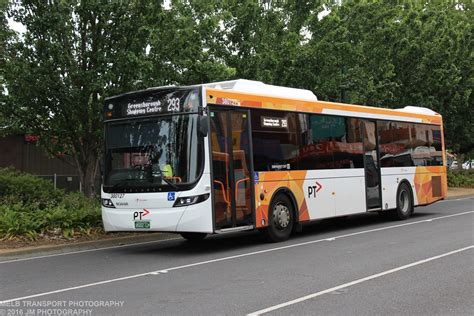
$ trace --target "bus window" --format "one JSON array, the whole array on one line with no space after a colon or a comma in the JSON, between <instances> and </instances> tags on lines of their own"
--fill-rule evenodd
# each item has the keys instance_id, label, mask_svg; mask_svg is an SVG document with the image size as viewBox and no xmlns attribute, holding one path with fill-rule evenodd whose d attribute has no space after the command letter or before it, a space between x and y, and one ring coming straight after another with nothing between
<instances>
[{"instance_id":1,"label":"bus window","mask_svg":"<svg viewBox=\"0 0 474 316\"><path fill-rule=\"evenodd\" d=\"M431 146L430 147L430 165L433 166L440 166L443 164L442 153L442 147L441 138L442 138L440 126L430 126L432 138L433 141Z\"/></svg>"},{"instance_id":2,"label":"bus window","mask_svg":"<svg viewBox=\"0 0 474 316\"><path fill-rule=\"evenodd\" d=\"M381 167L405 167L414 165L412 157L412 141L410 128L411 124L407 123L384 121L378 121L377 125L379 142L380 160Z\"/></svg>"},{"instance_id":3,"label":"bus window","mask_svg":"<svg viewBox=\"0 0 474 316\"><path fill-rule=\"evenodd\" d=\"M296 170L297 168L295 157L298 155L299 144L298 146L298 138L296 126L296 114L279 111L256 110L252 112L252 131L254 162L254 167L255 171L290 170Z\"/></svg>"},{"instance_id":4,"label":"bus window","mask_svg":"<svg viewBox=\"0 0 474 316\"><path fill-rule=\"evenodd\" d=\"M334 169L353 168L364 168L363 159L363 150L362 141L360 135L360 124L358 119L348 119L338 116L333 129L333 139L331 145L333 153L334 163Z\"/></svg>"}]
</instances>

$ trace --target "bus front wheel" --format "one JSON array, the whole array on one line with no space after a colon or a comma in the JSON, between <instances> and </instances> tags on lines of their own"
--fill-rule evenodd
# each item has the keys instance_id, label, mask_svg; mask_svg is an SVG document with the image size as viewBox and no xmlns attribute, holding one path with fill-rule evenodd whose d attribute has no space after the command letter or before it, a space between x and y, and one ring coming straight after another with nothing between
<instances>
[{"instance_id":1,"label":"bus front wheel","mask_svg":"<svg viewBox=\"0 0 474 316\"><path fill-rule=\"evenodd\" d=\"M204 240L207 235L206 233L187 232L183 232L179 234L188 241L193 242L198 242Z\"/></svg>"},{"instance_id":2,"label":"bus front wheel","mask_svg":"<svg viewBox=\"0 0 474 316\"><path fill-rule=\"evenodd\" d=\"M288 239L292 231L295 220L294 215L292 204L289 198L285 195L280 194L272 200L270 205L269 212L269 225L264 231L266 239L271 242L276 242L283 241Z\"/></svg>"}]
</instances>

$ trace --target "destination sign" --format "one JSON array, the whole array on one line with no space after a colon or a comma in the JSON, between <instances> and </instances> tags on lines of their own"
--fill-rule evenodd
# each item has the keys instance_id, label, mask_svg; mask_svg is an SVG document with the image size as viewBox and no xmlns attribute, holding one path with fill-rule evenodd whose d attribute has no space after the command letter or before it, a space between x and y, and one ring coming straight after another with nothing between
<instances>
[{"instance_id":1,"label":"destination sign","mask_svg":"<svg viewBox=\"0 0 474 316\"><path fill-rule=\"evenodd\" d=\"M264 127L283 128L287 128L288 126L288 120L284 118L267 117L261 116L261 126Z\"/></svg>"},{"instance_id":2,"label":"destination sign","mask_svg":"<svg viewBox=\"0 0 474 316\"><path fill-rule=\"evenodd\" d=\"M128 117L149 116L154 115L188 112L198 112L200 101L199 92L199 88L186 89L174 88L167 89L146 90L114 97L107 98L104 105L105 119L114 119Z\"/></svg>"},{"instance_id":3,"label":"destination sign","mask_svg":"<svg viewBox=\"0 0 474 316\"><path fill-rule=\"evenodd\" d=\"M160 113L162 112L162 104L159 100L157 101L148 102L134 103L129 103L127 104L126 113L128 116L149 114Z\"/></svg>"}]
</instances>

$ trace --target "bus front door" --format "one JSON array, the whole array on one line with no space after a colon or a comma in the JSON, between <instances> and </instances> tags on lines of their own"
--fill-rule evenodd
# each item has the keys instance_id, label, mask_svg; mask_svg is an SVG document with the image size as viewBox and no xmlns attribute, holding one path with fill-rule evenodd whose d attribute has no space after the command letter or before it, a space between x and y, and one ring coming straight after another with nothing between
<instances>
[{"instance_id":1,"label":"bus front door","mask_svg":"<svg viewBox=\"0 0 474 316\"><path fill-rule=\"evenodd\" d=\"M212 173L214 214L215 230L253 225L253 216L252 207L254 191L253 188L251 159L250 126L249 113L245 110L231 110L210 108L209 114L211 127L210 130L212 158Z\"/></svg>"},{"instance_id":2,"label":"bus front door","mask_svg":"<svg viewBox=\"0 0 474 316\"><path fill-rule=\"evenodd\" d=\"M375 210L381 208L381 181L379 161L378 152L377 147L378 149L377 133L375 121L361 120L361 127L363 142L364 162L365 172L366 194L367 210Z\"/></svg>"}]
</instances>

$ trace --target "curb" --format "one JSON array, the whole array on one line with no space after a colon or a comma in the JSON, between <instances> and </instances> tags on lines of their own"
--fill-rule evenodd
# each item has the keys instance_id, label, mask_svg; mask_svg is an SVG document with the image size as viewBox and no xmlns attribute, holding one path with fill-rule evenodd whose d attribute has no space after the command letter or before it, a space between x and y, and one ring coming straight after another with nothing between
<instances>
[{"instance_id":1,"label":"curb","mask_svg":"<svg viewBox=\"0 0 474 316\"><path fill-rule=\"evenodd\" d=\"M99 240L92 240L73 243L69 243L53 245L35 246L20 248L6 249L0 250L0 264L2 259L11 259L17 257L28 257L28 255L45 255L65 253L79 251L84 251L119 246L123 246L143 243L171 239L180 239L179 234L161 233L151 233L135 236L125 236L115 237Z\"/></svg>"}]
</instances>

